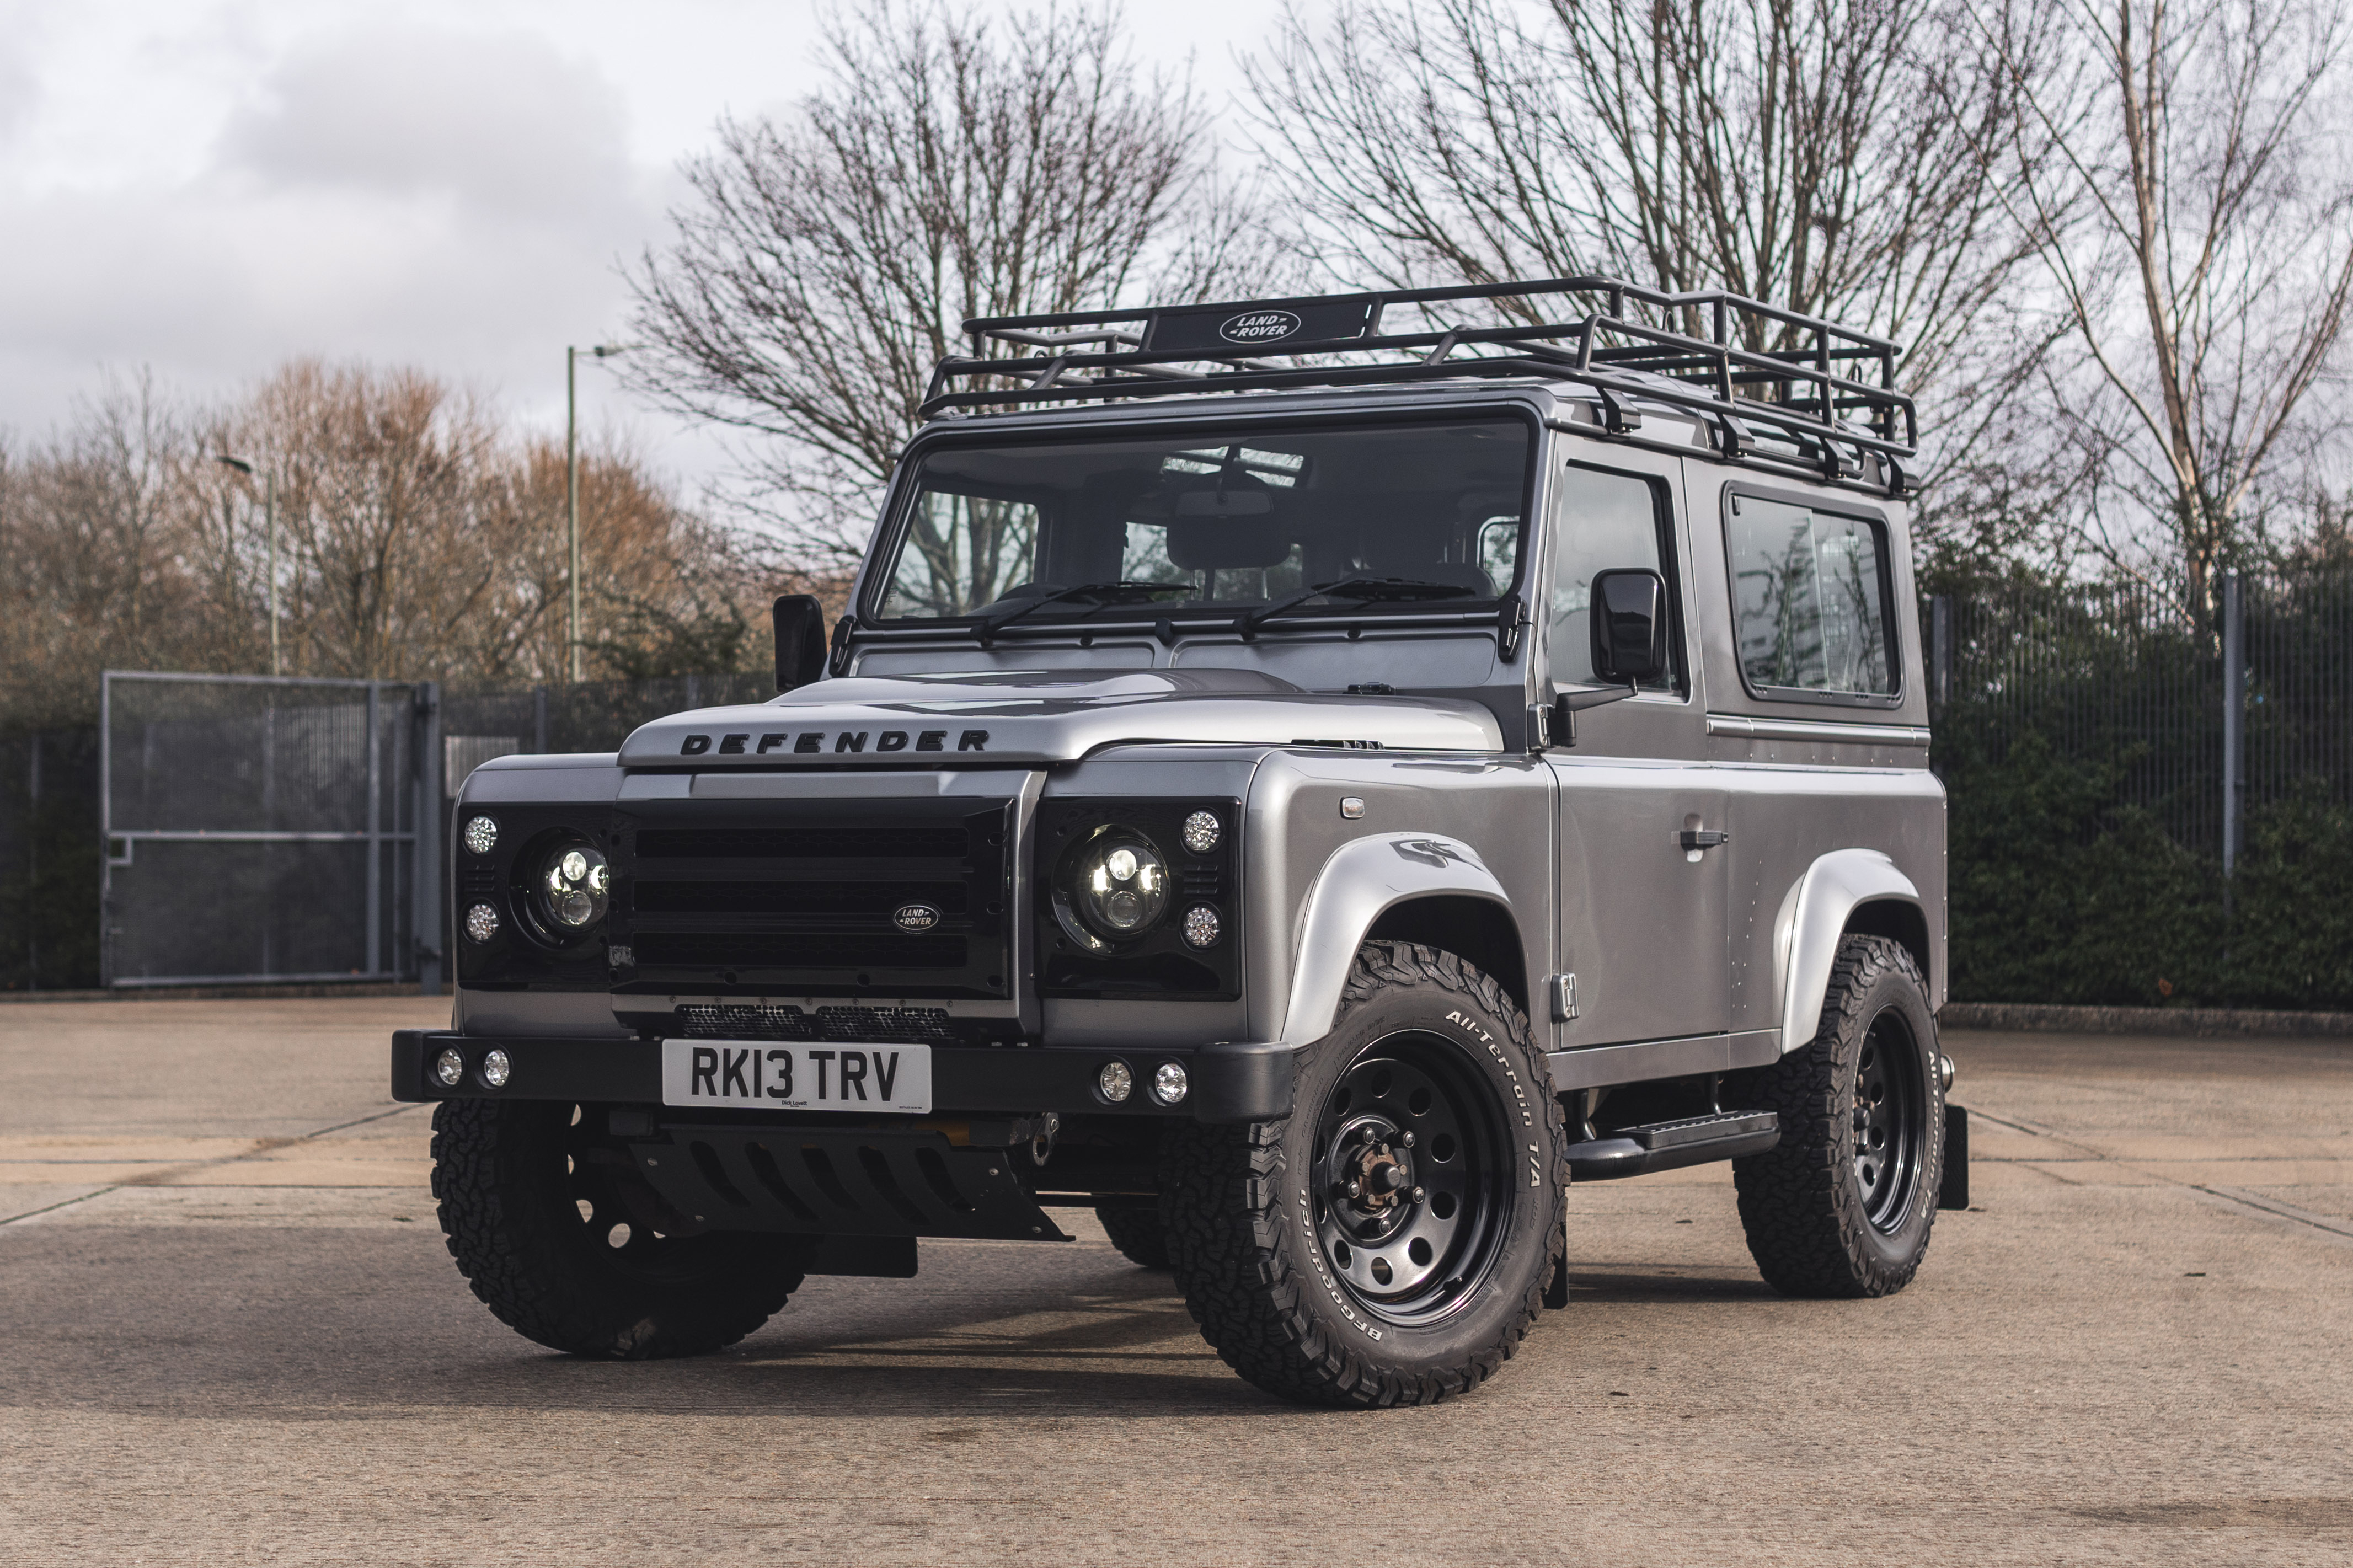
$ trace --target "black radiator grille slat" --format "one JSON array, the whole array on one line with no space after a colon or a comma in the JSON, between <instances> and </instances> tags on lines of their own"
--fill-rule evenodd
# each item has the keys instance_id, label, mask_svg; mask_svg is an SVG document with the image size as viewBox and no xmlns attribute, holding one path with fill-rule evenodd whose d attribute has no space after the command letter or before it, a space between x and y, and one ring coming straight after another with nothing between
<instances>
[{"instance_id":1,"label":"black radiator grille slat","mask_svg":"<svg viewBox=\"0 0 2353 1568\"><path fill-rule=\"evenodd\" d=\"M648 829L638 834L636 851L638 859L691 858L725 860L776 858L832 858L861 860L961 858L967 852L966 832L961 825L950 826L909 824L844 826L669 828Z\"/></svg>"},{"instance_id":2,"label":"black radiator grille slat","mask_svg":"<svg viewBox=\"0 0 2353 1568\"><path fill-rule=\"evenodd\" d=\"M966 910L966 888L961 881L827 881L640 880L635 883L632 908L643 913L698 913L867 914L885 916L911 903L928 904L944 915L961 915Z\"/></svg>"},{"instance_id":3,"label":"black radiator grille slat","mask_svg":"<svg viewBox=\"0 0 2353 1568\"><path fill-rule=\"evenodd\" d=\"M895 934L669 932L641 932L634 940L638 967L675 966L714 966L788 969L960 969L966 963L967 943L964 938L950 936L912 937Z\"/></svg>"}]
</instances>

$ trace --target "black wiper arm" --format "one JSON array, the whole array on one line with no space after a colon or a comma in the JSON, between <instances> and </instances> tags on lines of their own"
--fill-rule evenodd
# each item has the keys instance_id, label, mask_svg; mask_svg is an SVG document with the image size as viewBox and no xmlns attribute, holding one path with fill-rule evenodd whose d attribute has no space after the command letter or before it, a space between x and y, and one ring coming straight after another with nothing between
<instances>
[{"instance_id":1,"label":"black wiper arm","mask_svg":"<svg viewBox=\"0 0 2353 1568\"><path fill-rule=\"evenodd\" d=\"M978 639L986 646L994 634L1007 626L1049 605L1075 598L1093 597L1103 605L1145 602L1156 595L1188 591L1184 584L1123 582L1082 584L1058 589L981 615Z\"/></svg>"},{"instance_id":2,"label":"black wiper arm","mask_svg":"<svg viewBox=\"0 0 2353 1568\"><path fill-rule=\"evenodd\" d=\"M1264 622L1319 596L1366 602L1384 601L1403 602L1444 598L1477 596L1474 590L1459 584L1445 584L1396 577L1356 577L1307 587L1255 610L1246 611L1237 618L1237 628L1244 640L1250 640Z\"/></svg>"}]
</instances>

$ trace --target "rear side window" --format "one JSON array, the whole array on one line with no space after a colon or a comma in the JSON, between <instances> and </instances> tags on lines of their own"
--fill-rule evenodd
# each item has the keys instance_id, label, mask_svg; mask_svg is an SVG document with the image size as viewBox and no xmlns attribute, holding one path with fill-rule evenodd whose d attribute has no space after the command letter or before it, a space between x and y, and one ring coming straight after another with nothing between
<instances>
[{"instance_id":1,"label":"rear side window","mask_svg":"<svg viewBox=\"0 0 2353 1568\"><path fill-rule=\"evenodd\" d=\"M1728 499L1727 536L1738 658L1748 684L1764 695L1890 697L1897 691L1884 529L1873 521L1812 510L1803 505L1735 494Z\"/></svg>"}]
</instances>

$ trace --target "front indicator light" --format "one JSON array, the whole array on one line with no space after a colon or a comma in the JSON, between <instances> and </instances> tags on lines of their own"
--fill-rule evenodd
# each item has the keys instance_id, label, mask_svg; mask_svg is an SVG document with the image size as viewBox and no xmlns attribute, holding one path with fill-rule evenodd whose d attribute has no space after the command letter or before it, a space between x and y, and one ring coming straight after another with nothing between
<instances>
[{"instance_id":1,"label":"front indicator light","mask_svg":"<svg viewBox=\"0 0 2353 1568\"><path fill-rule=\"evenodd\" d=\"M1098 1073L1098 1087L1104 1099L1111 1103L1124 1103L1130 1098L1134 1088L1134 1076L1132 1070L1124 1062L1114 1060L1105 1064Z\"/></svg>"},{"instance_id":2,"label":"front indicator light","mask_svg":"<svg viewBox=\"0 0 2353 1568\"><path fill-rule=\"evenodd\" d=\"M1218 941L1221 933L1221 922L1217 910L1211 906L1201 904L1191 907L1184 917L1182 930L1185 941L1194 948L1208 948Z\"/></svg>"},{"instance_id":3,"label":"front indicator light","mask_svg":"<svg viewBox=\"0 0 2353 1568\"><path fill-rule=\"evenodd\" d=\"M1215 815L1207 811L1196 811L1187 817L1182 826L1181 836L1186 847L1195 855L1206 855L1215 848L1221 836L1221 824Z\"/></svg>"},{"instance_id":4,"label":"front indicator light","mask_svg":"<svg viewBox=\"0 0 2353 1568\"><path fill-rule=\"evenodd\" d=\"M487 942L497 934L501 923L496 910L487 903L477 903L469 910L465 921L465 930L470 939L478 943Z\"/></svg>"},{"instance_id":5,"label":"front indicator light","mask_svg":"<svg viewBox=\"0 0 2353 1568\"><path fill-rule=\"evenodd\" d=\"M495 846L499 832L497 822L490 816L478 815L468 822L463 832L463 840L466 849L477 856L488 855Z\"/></svg>"},{"instance_id":6,"label":"front indicator light","mask_svg":"<svg viewBox=\"0 0 2353 1568\"><path fill-rule=\"evenodd\" d=\"M494 1049L487 1053L482 1060L481 1074L483 1081L491 1089L501 1089L506 1086L512 1077L512 1064L510 1057L501 1049Z\"/></svg>"},{"instance_id":7,"label":"front indicator light","mask_svg":"<svg viewBox=\"0 0 2353 1568\"><path fill-rule=\"evenodd\" d=\"M461 1054L454 1048L446 1048L438 1054L433 1065L433 1075L436 1081L445 1088L454 1088L461 1081L464 1072L464 1062Z\"/></svg>"},{"instance_id":8,"label":"front indicator light","mask_svg":"<svg viewBox=\"0 0 2353 1568\"><path fill-rule=\"evenodd\" d=\"M1153 1087L1155 1097L1166 1105L1176 1105L1185 1100L1189 1089L1188 1073L1180 1062L1167 1061L1160 1065L1155 1071Z\"/></svg>"}]
</instances>

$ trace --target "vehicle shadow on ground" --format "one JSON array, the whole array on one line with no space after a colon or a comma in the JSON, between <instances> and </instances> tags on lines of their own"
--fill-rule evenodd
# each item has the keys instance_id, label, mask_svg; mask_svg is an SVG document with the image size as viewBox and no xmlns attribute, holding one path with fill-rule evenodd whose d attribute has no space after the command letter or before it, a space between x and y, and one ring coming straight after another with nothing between
<instances>
[{"instance_id":1,"label":"vehicle shadow on ground","mask_svg":"<svg viewBox=\"0 0 2353 1568\"><path fill-rule=\"evenodd\" d=\"M1639 1304L1778 1301L1784 1299L1754 1274L1638 1269L1599 1269L1572 1263L1570 1268L1571 1310L1583 1303Z\"/></svg>"}]
</instances>

